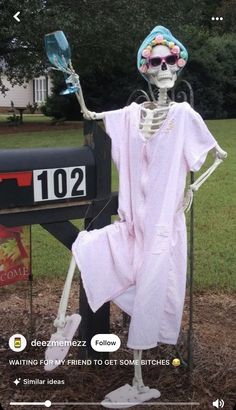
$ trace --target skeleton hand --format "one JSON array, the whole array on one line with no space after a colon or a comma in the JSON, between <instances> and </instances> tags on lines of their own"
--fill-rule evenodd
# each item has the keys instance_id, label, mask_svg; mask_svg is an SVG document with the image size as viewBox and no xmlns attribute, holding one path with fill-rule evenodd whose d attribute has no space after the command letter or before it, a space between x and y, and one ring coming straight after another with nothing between
<instances>
[{"instance_id":1,"label":"skeleton hand","mask_svg":"<svg viewBox=\"0 0 236 410\"><path fill-rule=\"evenodd\" d=\"M95 120L96 118L96 113L88 110L84 111L82 110L84 119L89 120Z\"/></svg>"}]
</instances>

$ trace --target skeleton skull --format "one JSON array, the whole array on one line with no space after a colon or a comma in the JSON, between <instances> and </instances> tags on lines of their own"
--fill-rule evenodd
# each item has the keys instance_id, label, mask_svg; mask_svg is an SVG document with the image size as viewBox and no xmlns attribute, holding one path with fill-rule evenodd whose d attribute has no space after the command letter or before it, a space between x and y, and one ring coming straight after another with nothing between
<instances>
[{"instance_id":1,"label":"skeleton skull","mask_svg":"<svg viewBox=\"0 0 236 410\"><path fill-rule=\"evenodd\" d=\"M156 45L152 50L150 57L150 59L160 57L162 61L160 65L154 67L149 65L148 69L146 73L149 79L150 83L154 84L160 89L169 89L173 87L175 82L177 78L177 72L179 69L177 63L173 64L169 64L163 60L168 56L171 54L169 47L162 45Z\"/></svg>"}]
</instances>

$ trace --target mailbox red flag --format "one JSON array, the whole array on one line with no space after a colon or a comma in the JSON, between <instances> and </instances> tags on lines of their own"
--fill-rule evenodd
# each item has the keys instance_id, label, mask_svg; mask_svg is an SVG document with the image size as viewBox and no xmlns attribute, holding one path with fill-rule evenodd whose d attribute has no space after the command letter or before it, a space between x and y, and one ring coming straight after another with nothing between
<instances>
[{"instance_id":1,"label":"mailbox red flag","mask_svg":"<svg viewBox=\"0 0 236 410\"><path fill-rule=\"evenodd\" d=\"M26 280L30 273L30 269L31 265L30 256L31 252L30 251L31 243L30 226L26 226L8 227L0 225L0 286L14 283L20 280Z\"/></svg>"},{"instance_id":2,"label":"mailbox red flag","mask_svg":"<svg viewBox=\"0 0 236 410\"><path fill-rule=\"evenodd\" d=\"M17 185L22 187L29 186L31 185L32 179L33 174L32 171L25 171L21 172L16 172L0 173L0 182L4 181L2 180L12 179L16 179L17 181Z\"/></svg>"}]
</instances>

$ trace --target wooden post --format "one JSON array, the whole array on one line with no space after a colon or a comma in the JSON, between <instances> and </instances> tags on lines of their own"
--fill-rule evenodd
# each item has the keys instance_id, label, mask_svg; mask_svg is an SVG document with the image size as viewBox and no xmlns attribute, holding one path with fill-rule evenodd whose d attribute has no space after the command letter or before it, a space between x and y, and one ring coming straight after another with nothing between
<instances>
[{"instance_id":1,"label":"wooden post","mask_svg":"<svg viewBox=\"0 0 236 410\"><path fill-rule=\"evenodd\" d=\"M111 143L110 139L101 127L94 121L85 121L84 126L85 142L90 145L94 151L96 164L97 176L96 174L97 192L96 198L107 198L108 201L111 194ZM80 280L80 313L82 317L82 320L80 328L80 340L87 340L87 353L90 357L104 359L108 357L108 353L99 353L94 351L91 347L90 343L91 339L95 334L104 333L109 333L110 304L106 303L94 314L89 306L83 286ZM101 228L111 223L111 214L105 209L91 224L92 218L85 218L85 229L89 224L89 230ZM93 269L97 269L95 265Z\"/></svg>"}]
</instances>

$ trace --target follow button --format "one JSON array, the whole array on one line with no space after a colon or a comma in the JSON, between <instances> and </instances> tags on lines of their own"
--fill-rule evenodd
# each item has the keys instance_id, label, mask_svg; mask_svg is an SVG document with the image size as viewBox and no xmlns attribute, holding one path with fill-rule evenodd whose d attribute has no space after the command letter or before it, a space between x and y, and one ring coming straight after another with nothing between
<instances>
[{"instance_id":1,"label":"follow button","mask_svg":"<svg viewBox=\"0 0 236 410\"><path fill-rule=\"evenodd\" d=\"M117 335L113 334L95 334L91 340L91 346L95 351L100 352L113 352L119 349L121 343L120 339Z\"/></svg>"}]
</instances>

